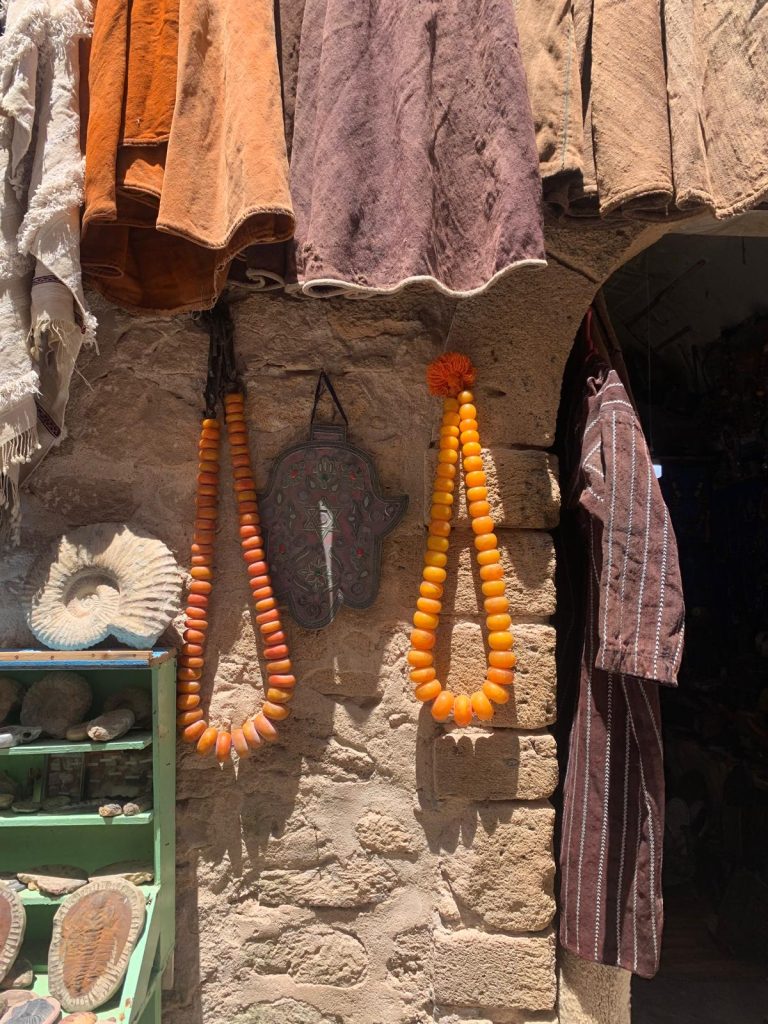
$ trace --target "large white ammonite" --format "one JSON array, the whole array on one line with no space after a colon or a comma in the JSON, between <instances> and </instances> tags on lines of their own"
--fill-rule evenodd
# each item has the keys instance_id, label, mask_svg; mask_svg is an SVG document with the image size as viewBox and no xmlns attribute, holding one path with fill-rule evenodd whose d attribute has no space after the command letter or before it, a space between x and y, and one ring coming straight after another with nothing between
<instances>
[{"instance_id":1,"label":"large white ammonite","mask_svg":"<svg viewBox=\"0 0 768 1024\"><path fill-rule=\"evenodd\" d=\"M129 646L137 648L151 647L178 611L182 578L171 551L159 540L116 523L99 523L70 530L55 543L53 550L37 561L31 571L25 591L26 618L33 635L50 649L75 650L91 647L111 636Z\"/></svg>"}]
</instances>

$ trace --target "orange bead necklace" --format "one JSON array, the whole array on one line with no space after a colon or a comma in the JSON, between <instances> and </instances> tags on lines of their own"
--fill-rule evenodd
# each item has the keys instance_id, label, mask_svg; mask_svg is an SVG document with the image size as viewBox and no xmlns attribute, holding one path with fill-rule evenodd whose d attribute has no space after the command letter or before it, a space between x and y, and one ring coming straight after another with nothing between
<instances>
[{"instance_id":1,"label":"orange bead necklace","mask_svg":"<svg viewBox=\"0 0 768 1024\"><path fill-rule=\"evenodd\" d=\"M440 433L438 463L433 489L427 544L419 593L410 636L411 648L407 657L416 698L425 703L432 702L431 713L436 722L446 722L451 718L460 727L468 726L474 717L486 723L493 718L495 704L505 704L510 698L508 687L514 683L516 658L512 651L514 644L503 570L488 497L474 396L469 388L475 383L476 371L470 360L459 353L446 353L428 366L427 379L431 394L443 396L443 414ZM488 634L488 664L482 686L470 695L456 695L445 689L437 677L433 656L442 605L456 477L461 457L467 501L482 586Z\"/></svg>"},{"instance_id":2,"label":"orange bead necklace","mask_svg":"<svg viewBox=\"0 0 768 1024\"><path fill-rule=\"evenodd\" d=\"M272 589L259 517L256 488L251 465L245 416L245 397L241 388L229 391L223 399L239 522L239 535L256 614L256 622L263 639L268 679L266 698L259 713L245 720L240 727L231 730L210 725L202 706L201 684L209 625L208 610L213 588L213 559L218 507L221 427L216 410L221 366L212 386L210 372L206 401L208 415L203 419L198 449L199 457L194 533L191 548L191 575L182 648L177 675L177 723L183 741L192 744L200 755L214 754L219 762L227 761L233 748L242 759L262 745L277 738L276 722L287 719L295 682L287 642ZM218 331L220 345L232 347L232 327L227 313L218 307L211 315L212 357L214 362L214 337ZM230 351L228 364L232 376L235 358ZM232 387L235 382L231 379L222 386Z\"/></svg>"}]
</instances>

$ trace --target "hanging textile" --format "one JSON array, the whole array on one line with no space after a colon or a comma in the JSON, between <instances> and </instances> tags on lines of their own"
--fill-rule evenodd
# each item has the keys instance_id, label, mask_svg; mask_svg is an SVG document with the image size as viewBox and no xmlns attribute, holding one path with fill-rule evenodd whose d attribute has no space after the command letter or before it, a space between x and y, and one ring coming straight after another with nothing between
<instances>
[{"instance_id":1,"label":"hanging textile","mask_svg":"<svg viewBox=\"0 0 768 1024\"><path fill-rule=\"evenodd\" d=\"M435 0L417 5L410 0L363 1L352 6L342 0L306 0L302 27L291 163L291 187L296 209L296 276L303 293L315 295L392 293L412 282L428 282L449 294L466 295L481 291L500 276L517 267L545 265L540 208L540 185L531 116L514 18L507 0Z\"/></svg>"},{"instance_id":2,"label":"hanging textile","mask_svg":"<svg viewBox=\"0 0 768 1024\"><path fill-rule=\"evenodd\" d=\"M621 216L646 220L663 220L708 211L723 219L753 207L768 197L768 152L753 140L768 138L768 8L761 4L735 4L730 0L561 0L545 5L538 0L514 0L533 110L545 202L556 212L573 217Z\"/></svg>"},{"instance_id":3,"label":"hanging textile","mask_svg":"<svg viewBox=\"0 0 768 1024\"><path fill-rule=\"evenodd\" d=\"M583 345L577 345L566 370L559 432L564 509L559 537L559 584L561 627L558 638L559 681L558 710L559 745L565 771L560 824L560 940L564 948L580 957L652 977L658 968L663 920L661 865L664 828L664 780L658 684L675 686L683 647L684 609L675 537L635 411L619 378L595 353L585 359Z\"/></svg>"},{"instance_id":4,"label":"hanging textile","mask_svg":"<svg viewBox=\"0 0 768 1024\"><path fill-rule=\"evenodd\" d=\"M290 239L294 225L288 179L272 0L243 4L225 0L98 0L88 75L89 111L86 150L86 201L83 222L83 266L89 282L111 300L127 308L162 314L210 308L223 288L233 258L247 246Z\"/></svg>"},{"instance_id":5,"label":"hanging textile","mask_svg":"<svg viewBox=\"0 0 768 1024\"><path fill-rule=\"evenodd\" d=\"M20 520L18 489L23 464L38 460L64 436L64 417L74 365L83 341L94 342L96 322L86 310L81 281L79 250L79 208L82 200L83 164L80 148L78 95L79 43L88 34L91 9L87 0L9 0L5 33L0 40L0 172L2 176L3 199L0 223L0 542L17 541Z\"/></svg>"}]
</instances>

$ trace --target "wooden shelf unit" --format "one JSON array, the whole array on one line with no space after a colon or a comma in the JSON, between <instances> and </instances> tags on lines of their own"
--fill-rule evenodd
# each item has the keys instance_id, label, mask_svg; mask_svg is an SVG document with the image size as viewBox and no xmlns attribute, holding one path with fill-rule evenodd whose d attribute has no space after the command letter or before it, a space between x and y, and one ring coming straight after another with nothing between
<instances>
[{"instance_id":1,"label":"wooden shelf unit","mask_svg":"<svg viewBox=\"0 0 768 1024\"><path fill-rule=\"evenodd\" d=\"M89 872L119 861L137 860L154 864L154 884L141 887L147 899L147 921L130 961L122 987L110 1001L96 1011L99 1021L113 1016L123 1024L161 1024L161 991L172 973L175 924L175 651L90 650L82 652L0 651L0 672L27 686L51 670L71 670L84 674L95 693L91 716L99 713L107 696L126 686L144 687L152 694L152 731L138 731L108 743L68 743L56 740L41 740L29 745L0 750L0 769L24 784L33 779L39 788L48 757L152 749L153 808L137 815L102 818L96 813L0 813L0 872L15 872L45 864L71 864ZM27 929L21 955L30 960L35 970L34 991L42 996L48 992L47 960L53 917L61 901L29 890L20 894L27 913Z\"/></svg>"}]
</instances>

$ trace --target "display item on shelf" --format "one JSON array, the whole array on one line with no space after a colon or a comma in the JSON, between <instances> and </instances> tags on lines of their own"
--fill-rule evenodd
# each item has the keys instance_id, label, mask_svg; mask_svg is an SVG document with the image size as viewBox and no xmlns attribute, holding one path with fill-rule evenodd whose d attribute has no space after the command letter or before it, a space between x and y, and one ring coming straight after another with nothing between
<instances>
[{"instance_id":1,"label":"display item on shelf","mask_svg":"<svg viewBox=\"0 0 768 1024\"><path fill-rule=\"evenodd\" d=\"M21 725L40 727L46 735L63 740L69 727L82 721L92 704L92 694L90 686L83 676L71 671L54 671L48 673L39 680L31 684L24 694L20 715Z\"/></svg>"},{"instance_id":2,"label":"display item on shelf","mask_svg":"<svg viewBox=\"0 0 768 1024\"><path fill-rule=\"evenodd\" d=\"M144 926L146 914L145 896L136 886L127 881L110 879L90 882L77 892L65 898L55 915L48 961L50 990L68 1011L91 1011L104 1004L121 986L132 953Z\"/></svg>"},{"instance_id":3,"label":"display item on shelf","mask_svg":"<svg viewBox=\"0 0 768 1024\"><path fill-rule=\"evenodd\" d=\"M26 916L24 908L18 893L4 883L0 883L0 979L4 978L10 970L16 960L23 943L26 927Z\"/></svg>"},{"instance_id":4,"label":"display item on shelf","mask_svg":"<svg viewBox=\"0 0 768 1024\"><path fill-rule=\"evenodd\" d=\"M173 555L162 541L120 523L97 523L72 530L57 540L52 549L38 559L31 570L23 595L27 623L34 636L48 647L58 650L77 650L90 647L111 636L133 648L151 647L170 623L177 610L182 579Z\"/></svg>"}]
</instances>

